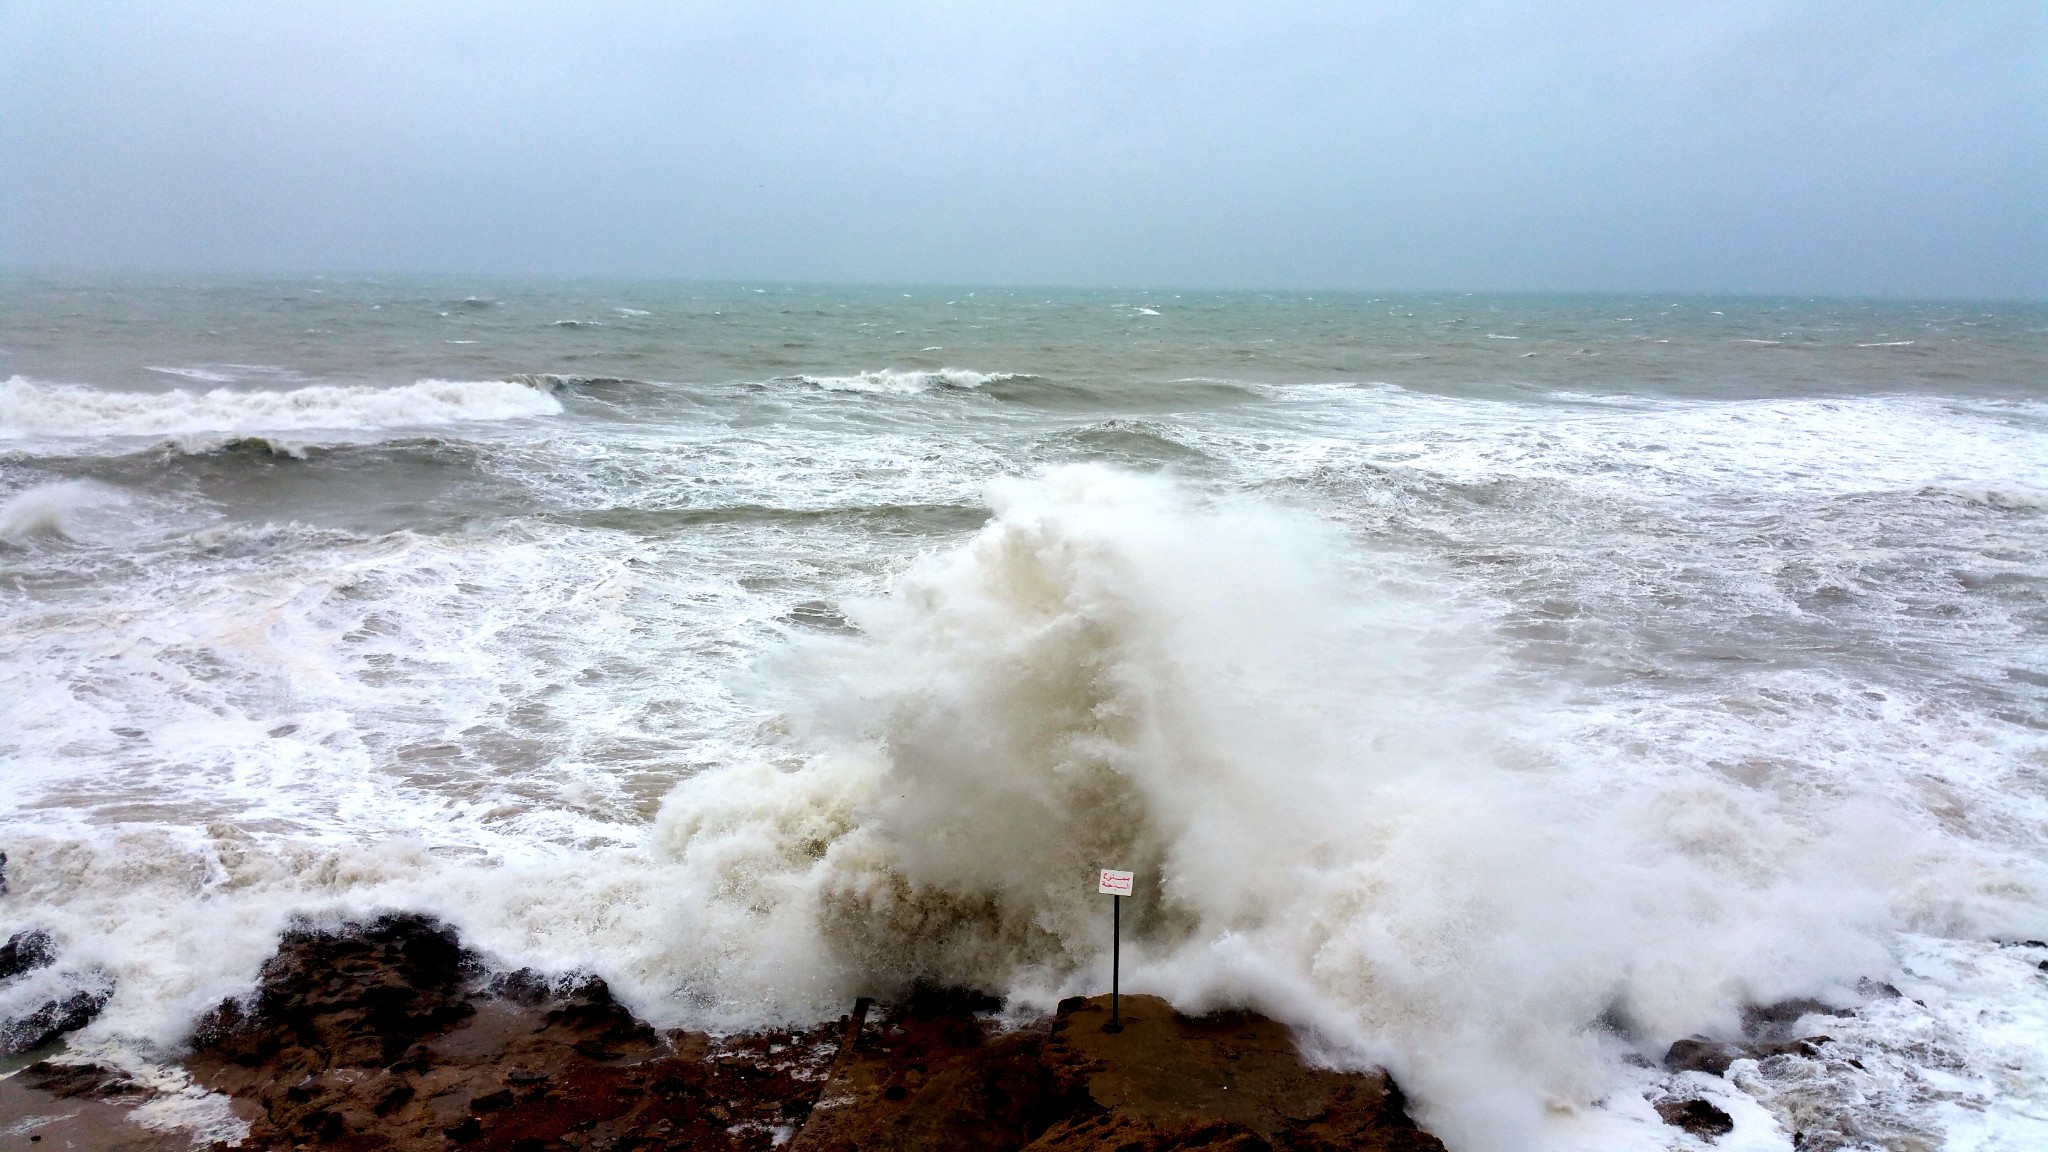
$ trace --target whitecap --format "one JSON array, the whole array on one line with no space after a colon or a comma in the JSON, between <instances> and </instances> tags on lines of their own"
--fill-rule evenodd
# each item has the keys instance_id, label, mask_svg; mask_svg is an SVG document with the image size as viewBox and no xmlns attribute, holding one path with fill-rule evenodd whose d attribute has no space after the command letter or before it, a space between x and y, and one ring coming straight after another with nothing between
<instances>
[{"instance_id":1,"label":"whitecap","mask_svg":"<svg viewBox=\"0 0 2048 1152\"><path fill-rule=\"evenodd\" d=\"M978 389L990 383L1017 378L1015 373L985 373L966 369L948 367L935 370L899 370L887 369L861 372L851 376L797 376L802 382L830 391L845 391L905 395L921 393L935 388Z\"/></svg>"},{"instance_id":2,"label":"whitecap","mask_svg":"<svg viewBox=\"0 0 2048 1152\"><path fill-rule=\"evenodd\" d=\"M0 439L129 436L172 436L202 433L257 434L306 430L357 430L552 416L563 411L560 401L546 392L512 381L456 381L429 379L398 387L316 385L287 391L217 389L203 393L183 390L164 392L116 391L73 385L42 384L17 376L0 384Z\"/></svg>"},{"instance_id":3,"label":"whitecap","mask_svg":"<svg viewBox=\"0 0 2048 1152\"><path fill-rule=\"evenodd\" d=\"M147 366L148 371L209 383L234 383L238 376L213 369L194 367L181 367Z\"/></svg>"}]
</instances>

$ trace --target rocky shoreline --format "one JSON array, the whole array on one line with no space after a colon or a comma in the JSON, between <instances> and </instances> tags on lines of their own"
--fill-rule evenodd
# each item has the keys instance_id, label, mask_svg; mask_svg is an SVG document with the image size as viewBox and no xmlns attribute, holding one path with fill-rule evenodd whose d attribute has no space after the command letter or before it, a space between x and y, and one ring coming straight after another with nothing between
<instances>
[{"instance_id":1,"label":"rocky shoreline","mask_svg":"<svg viewBox=\"0 0 2048 1152\"><path fill-rule=\"evenodd\" d=\"M222 1093L248 1129L242 1149L428 1150L625 1152L636 1149L833 1151L956 1148L1045 1152L1144 1152L1170 1149L1431 1152L1442 1145L1408 1119L1398 1087L1384 1073L1343 1073L1306 1066L1284 1026L1248 1013L1185 1018L1154 997L1125 997L1123 1033L1103 1033L1108 998L1068 1000L1049 1021L1005 1028L991 999L955 990L922 990L893 1005L860 1002L841 1020L809 1029L730 1036L656 1032L617 1003L601 980L553 981L531 972L490 974L448 928L414 915L336 930L289 933L248 1001L224 1003L201 1022L184 1062L187 1095ZM33 1063L0 1083L0 1126L9 1148L117 1148L140 1152L192 1148L188 1131L146 1129L127 1116L162 1091L128 1072L61 1056Z\"/></svg>"},{"instance_id":2,"label":"rocky shoreline","mask_svg":"<svg viewBox=\"0 0 2048 1152\"><path fill-rule=\"evenodd\" d=\"M1125 1031L1107 1034L1108 997L1066 1000L1049 1020L1005 1022L994 999L961 990L922 989L891 1005L861 1000L840 1020L805 1029L730 1035L656 1031L617 1002L601 979L493 972L449 928L418 915L390 915L371 923L288 932L248 998L222 1003L200 1022L178 1068L120 1068L52 1049L60 1034L88 1023L106 997L60 996L3 1030L15 1071L0 1077L0 1148L181 1152L193 1148L518 1152L628 1152L639 1149L826 1152L960 1148L1046 1152L1164 1152L1169 1149L1430 1152L1443 1146L1409 1119L1399 1088L1385 1072L1345 1073L1309 1066L1286 1027L1248 1012L1187 1018L1156 997L1124 997ZM1795 1056L1834 1062L1828 1035L1806 1034L1800 1025L1855 1011L1798 999L1747 1011L1741 1040L1680 1039L1663 1058L1665 1071L1723 1076L1736 1061ZM1649 1101L1665 1122L1710 1142L1733 1129L1728 1113L1683 1091ZM0 980L50 966L55 948L42 933L21 933L0 946ZM244 1132L238 1143L167 1109L165 1103L211 1108L211 1129ZM1872 996L1899 996L1889 985L1872 985Z\"/></svg>"}]
</instances>

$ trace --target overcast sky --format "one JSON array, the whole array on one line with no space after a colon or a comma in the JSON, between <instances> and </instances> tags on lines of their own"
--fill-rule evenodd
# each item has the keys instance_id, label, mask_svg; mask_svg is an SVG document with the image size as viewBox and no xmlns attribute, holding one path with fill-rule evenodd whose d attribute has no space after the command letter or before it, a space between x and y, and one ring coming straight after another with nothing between
<instances>
[{"instance_id":1,"label":"overcast sky","mask_svg":"<svg viewBox=\"0 0 2048 1152\"><path fill-rule=\"evenodd\" d=\"M314 271L563 273L694 278L1091 285L1757 291L2048 297L2048 1L1607 3L896 3L238 3L0 0L0 263L12 266Z\"/></svg>"}]
</instances>

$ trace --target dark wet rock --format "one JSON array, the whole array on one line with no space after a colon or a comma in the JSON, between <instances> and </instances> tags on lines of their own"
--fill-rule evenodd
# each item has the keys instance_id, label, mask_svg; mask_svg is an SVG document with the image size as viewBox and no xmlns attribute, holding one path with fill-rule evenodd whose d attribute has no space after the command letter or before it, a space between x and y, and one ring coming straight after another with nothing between
<instances>
[{"instance_id":1,"label":"dark wet rock","mask_svg":"<svg viewBox=\"0 0 2048 1152\"><path fill-rule=\"evenodd\" d=\"M48 933L40 930L29 930L16 933L0 946L0 979L8 979L52 964L56 957L55 945Z\"/></svg>"},{"instance_id":2,"label":"dark wet rock","mask_svg":"<svg viewBox=\"0 0 2048 1152\"><path fill-rule=\"evenodd\" d=\"M43 1060L24 1068L18 1075L22 1083L56 1097L67 1099L88 1099L108 1102L145 1100L151 1096L150 1090L135 1082L128 1073L119 1069L89 1062L77 1063Z\"/></svg>"},{"instance_id":3,"label":"dark wet rock","mask_svg":"<svg viewBox=\"0 0 2048 1152\"><path fill-rule=\"evenodd\" d=\"M1664 1068L1674 1072L1698 1071L1721 1077L1735 1061L1745 1059L1763 1060L1780 1055L1819 1057L1823 1046L1834 1041L1824 1034L1779 1041L1723 1042L1697 1036L1679 1040L1670 1047L1664 1058Z\"/></svg>"},{"instance_id":4,"label":"dark wet rock","mask_svg":"<svg viewBox=\"0 0 2048 1152\"><path fill-rule=\"evenodd\" d=\"M200 1085L229 1094L251 1121L250 1146L396 1150L470 1148L492 1152L655 1147L764 1150L808 1111L835 1050L839 1027L725 1038L683 1033L661 1036L621 1006L601 979L554 980L526 971L489 977L449 930L421 917L395 917L330 932L297 932L286 938L249 1001L224 1003L202 1026L188 1065Z\"/></svg>"},{"instance_id":5,"label":"dark wet rock","mask_svg":"<svg viewBox=\"0 0 2048 1152\"><path fill-rule=\"evenodd\" d=\"M1672 1043L1664 1058L1664 1068L1674 1072L1696 1071L1716 1076L1724 1075L1731 1064L1739 1059L1754 1058L1754 1054L1745 1045L1711 1040L1705 1037L1693 1036Z\"/></svg>"},{"instance_id":6,"label":"dark wet rock","mask_svg":"<svg viewBox=\"0 0 2048 1152\"><path fill-rule=\"evenodd\" d=\"M1593 1022L1593 1027L1599 1030L1624 1039L1635 1039L1640 1033L1639 1027L1627 1011L1625 1006L1617 1002L1608 1006Z\"/></svg>"},{"instance_id":7,"label":"dark wet rock","mask_svg":"<svg viewBox=\"0 0 2048 1152\"><path fill-rule=\"evenodd\" d=\"M1408 1119L1400 1093L1383 1073L1343 1073L1306 1067L1287 1028L1260 1017L1236 1013L1189 1019L1154 997L1126 997L1123 1032L1106 1034L1107 997L1064 1001L1050 1028L1000 1033L976 1016L904 1005L861 1034L849 1057L835 1065L832 1079L793 1146L793 1152L951 1148L1077 1152L1198 1148L1241 1151L1351 1149L1421 1152L1442 1146Z\"/></svg>"},{"instance_id":8,"label":"dark wet rock","mask_svg":"<svg viewBox=\"0 0 2048 1152\"><path fill-rule=\"evenodd\" d=\"M688 1032L657 1033L620 1004L601 980L552 978L528 971L489 976L446 928L420 917L391 917L372 924L288 935L249 999L224 1004L204 1021L187 1064L199 1085L229 1094L251 1125L249 1148L535 1152L713 1149L740 1152L958 1148L1060 1152L1194 1148L1299 1152L1344 1149L1432 1152L1442 1146L1409 1121L1399 1092L1387 1076L1309 1069L1283 1026L1243 1013L1190 1019L1152 998L1126 998L1126 1031L1105 1035L1106 999L1068 1001L1051 1022L1007 1031L995 1021L996 1000L972 992L924 988L885 1008L863 999L840 1021L809 1029L720 1037ZM78 1073L87 1095L109 1092Z\"/></svg>"},{"instance_id":9,"label":"dark wet rock","mask_svg":"<svg viewBox=\"0 0 2048 1152\"><path fill-rule=\"evenodd\" d=\"M1736 1060L1749 1059L1762 1060L1781 1055L1818 1056L1823 1046L1834 1042L1826 1035L1794 1036L1795 1025L1810 1016L1855 1017L1854 1009L1832 1006L1817 999L1791 999L1767 1005L1745 1007L1742 1014L1744 1041L1720 1041L1697 1035L1673 1042L1662 1061L1666 1069L1676 1072L1697 1071L1721 1077Z\"/></svg>"},{"instance_id":10,"label":"dark wet rock","mask_svg":"<svg viewBox=\"0 0 2048 1152\"><path fill-rule=\"evenodd\" d=\"M1854 1017L1853 1009L1835 1007L1817 999L1796 998L1765 1005L1746 1006L1742 1012L1742 1024L1745 1035L1752 1037L1767 1036L1790 1028L1807 1015L1820 1015L1842 1017Z\"/></svg>"},{"instance_id":11,"label":"dark wet rock","mask_svg":"<svg viewBox=\"0 0 2048 1152\"><path fill-rule=\"evenodd\" d=\"M197 1047L237 1064L309 1074L331 1067L378 1066L394 1063L419 1038L444 1032L471 1014L466 985L479 968L451 931L418 916L395 916L335 934L299 929L285 935L277 955L264 966L254 1003L226 1002L200 1022Z\"/></svg>"},{"instance_id":12,"label":"dark wet rock","mask_svg":"<svg viewBox=\"0 0 2048 1152\"><path fill-rule=\"evenodd\" d=\"M132 1106L151 1098L154 1094L119 1070L87 1063L76 1064L47 1060L32 1064L13 1075L0 1078L0 1134L8 1134L7 1149L91 1149L95 1152L193 1152L193 1141L188 1133L151 1131L132 1122Z\"/></svg>"},{"instance_id":13,"label":"dark wet rock","mask_svg":"<svg viewBox=\"0 0 2048 1152\"><path fill-rule=\"evenodd\" d=\"M92 1022L103 1009L111 994L111 987L75 990L67 995L46 1001L32 1012L0 1022L0 1055L13 1055L35 1051L53 1042L63 1035L83 1027Z\"/></svg>"},{"instance_id":14,"label":"dark wet rock","mask_svg":"<svg viewBox=\"0 0 2048 1152\"><path fill-rule=\"evenodd\" d=\"M82 1028L98 1017L112 993L112 982L97 973L64 977L74 987L54 995L29 1012L0 1019L0 1055L17 1055L44 1047L66 1033ZM38 929L15 933L0 948L0 980L12 979L53 965L58 955L52 936Z\"/></svg>"},{"instance_id":15,"label":"dark wet rock","mask_svg":"<svg viewBox=\"0 0 2048 1152\"><path fill-rule=\"evenodd\" d=\"M1730 1115L1706 1100L1669 1098L1655 1103L1654 1108L1665 1123L1677 1127L1709 1141L1732 1132L1734 1124Z\"/></svg>"}]
</instances>

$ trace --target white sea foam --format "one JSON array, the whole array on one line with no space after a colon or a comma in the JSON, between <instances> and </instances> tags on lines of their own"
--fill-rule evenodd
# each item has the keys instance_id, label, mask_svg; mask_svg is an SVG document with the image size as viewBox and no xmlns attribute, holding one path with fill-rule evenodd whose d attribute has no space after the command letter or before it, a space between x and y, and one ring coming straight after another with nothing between
<instances>
[{"instance_id":1,"label":"white sea foam","mask_svg":"<svg viewBox=\"0 0 2048 1152\"><path fill-rule=\"evenodd\" d=\"M1851 995L1856 976L1886 976L1940 1011L1934 1032L1880 1004L1854 1038L1886 1115L1917 1137L2025 1148L2048 1098L2033 1021L2048 1018L2039 978L1980 941L2045 934L2037 732L1907 685L1759 660L1643 691L1563 693L1502 670L1500 607L1481 576L1517 538L1501 520L1477 520L1484 562L1431 560L1414 540L1471 525L1395 518L1370 548L1302 511L1087 467L989 489L996 520L967 543L936 548L875 597L838 601L861 634L776 647L788 592L756 592L836 564L835 598L925 544L696 530L666 540L529 526L438 538L228 524L173 543L106 599L0 602L14 644L0 670L0 743L13 894L0 927L49 927L70 966L118 981L105 1019L79 1041L172 1041L203 1008L247 987L287 919L415 908L446 916L498 962L597 969L657 1023L742 1026L838 1016L852 997L919 974L976 982L1039 1007L1105 981L1104 923L1085 880L1100 863L1135 864L1148 887L1128 917L1127 984L1190 1007L1246 1003L1295 1022L1334 1060L1387 1059L1454 1149L1666 1147L1672 1137L1639 1098L1667 1078L1623 1063L1689 1031L1731 1032L1739 1003L1801 993ZM1260 390L1270 407L1175 426L1258 489L1338 485L1327 509L1349 516L1395 477L1478 517L1495 501L1543 554L1564 552L1595 627L1603 588L1712 568L1719 614L1799 615L1767 577L1778 547L1852 587L1899 545L1839 538L1750 545L1811 499L1932 489L1944 513L2021 526L2044 489L2039 405L1991 407L1906 398L1552 407L1347 387ZM787 428L598 430L524 478L576 507L673 508L706 491L771 508L970 498L974 480L1016 464L948 425L916 434L850 429L830 415ZM1739 1125L1725 1147L1784 1149L1801 1118L1838 1105L1825 1084L1776 1069L1688 1086L1722 1101ZM1581 548L1613 516L1679 515L1618 544L1635 569ZM1951 633L1974 624L1924 595L1912 602ZM685 775L648 825L652 796Z\"/></svg>"},{"instance_id":2,"label":"white sea foam","mask_svg":"<svg viewBox=\"0 0 2048 1152\"><path fill-rule=\"evenodd\" d=\"M799 376L803 382L828 390L908 395L924 392L936 388L977 389L990 383L1016 378L1012 373L985 373L964 369L947 367L935 370L891 370L864 371L852 376Z\"/></svg>"},{"instance_id":3,"label":"white sea foam","mask_svg":"<svg viewBox=\"0 0 2048 1152\"><path fill-rule=\"evenodd\" d=\"M1551 479L1640 494L1690 500L1708 492L1831 494L1914 490L1926 486L2023 490L2048 487L2048 455L2042 452L2048 405L2037 402L1982 404L1933 398L1897 396L1749 400L1702 404L1641 397L1608 398L1609 411L1498 401L1469 403L1448 420L1441 400L1387 386L1317 385L1292 387L1277 394L1327 430L1327 438L1304 438L1287 445L1284 460L1297 469L1338 459L1388 464L1466 483ZM1270 451L1256 457L1219 442L1217 455L1266 463L1284 459ZM1226 424L1223 435L1242 440L1245 430Z\"/></svg>"},{"instance_id":4,"label":"white sea foam","mask_svg":"<svg viewBox=\"0 0 2048 1152\"><path fill-rule=\"evenodd\" d=\"M1947 855L1922 815L1864 797L1764 797L1694 763L1626 773L1567 762L1484 670L1488 663L1445 604L1416 599L1399 573L1382 574L1362 595L1337 577L1360 562L1315 523L1267 508L1198 509L1160 483L1082 468L991 491L999 518L968 547L918 565L888 598L851 613L869 638L835 655L791 712L813 751L794 776L741 766L684 784L665 811L659 836L692 876L690 887L766 910L762 931L821 935L852 972L968 981L1043 1004L1101 979L1101 914L1082 881L1102 863L1136 867L1151 892L1131 932L1130 984L1192 1007L1247 1003L1319 1031L1340 1048L1388 1059L1454 1148L1509 1148L1539 1142L1549 1110L1590 1108L1612 1079L1594 1020L1618 1009L1652 1051L1691 1031L1728 1028L1740 1003L1826 989L1885 968L1895 901ZM2031 914L1981 886L1980 905L1948 908L1978 930ZM790 975L786 940L745 949ZM1936 883L1952 901L1973 886ZM2036 884L2024 869L2001 883Z\"/></svg>"},{"instance_id":5,"label":"white sea foam","mask_svg":"<svg viewBox=\"0 0 2048 1152\"><path fill-rule=\"evenodd\" d=\"M1407 573L1353 554L1316 522L1265 507L1201 508L1161 482L1083 468L991 492L999 518L967 547L923 561L887 597L852 611L866 639L808 648L768 674L803 754L799 763L739 762L685 782L664 807L643 871L580 868L573 879L515 881L464 896L453 914L496 949L568 962L596 954L639 1004L746 1024L825 1011L848 996L921 976L975 983L1041 1006L1103 979L1101 915L1084 882L1098 864L1126 863L1146 877L1147 899L1134 908L1127 979L1189 1008L1247 1003L1316 1031L1331 1051L1390 1061L1434 1128L1460 1149L1541 1146L1611 1091L1622 1066L1596 1019L1619 1015L1649 1055L1684 1033L1729 1030L1741 1003L1846 988L1858 975L1891 970L1890 931L1912 924L1974 934L2041 923L2038 867L1950 839L1910 785L1760 791L1695 758L1631 756L1626 739L1594 757L1489 676L1483 645Z\"/></svg>"},{"instance_id":6,"label":"white sea foam","mask_svg":"<svg viewBox=\"0 0 2048 1152\"><path fill-rule=\"evenodd\" d=\"M555 415L563 411L559 399L516 382L424 380L398 387L312 386L285 391L216 389L211 391L130 392L33 382L16 375L0 385L0 438L158 436L203 433L260 433L308 430L349 430L437 425Z\"/></svg>"}]
</instances>

